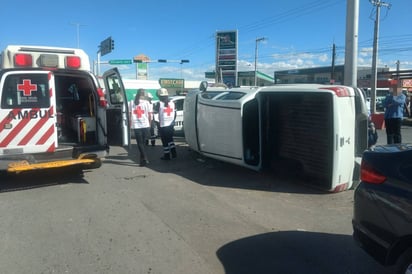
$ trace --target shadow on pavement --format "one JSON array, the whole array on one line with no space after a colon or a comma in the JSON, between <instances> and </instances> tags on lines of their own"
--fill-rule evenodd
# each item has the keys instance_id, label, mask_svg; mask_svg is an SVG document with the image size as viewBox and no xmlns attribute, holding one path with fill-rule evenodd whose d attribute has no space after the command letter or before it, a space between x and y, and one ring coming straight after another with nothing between
<instances>
[{"instance_id":1,"label":"shadow on pavement","mask_svg":"<svg viewBox=\"0 0 412 274\"><path fill-rule=\"evenodd\" d=\"M298 273L313 274L327 273L340 274L380 274L389 273L386 269L377 263L355 244L351 236L323 233L296 231L283 231L257 235L237 240L221 247L217 252L217 256L225 268L225 274L277 274L294 274Z\"/></svg>"},{"instance_id":2,"label":"shadow on pavement","mask_svg":"<svg viewBox=\"0 0 412 274\"><path fill-rule=\"evenodd\" d=\"M102 169L107 164L113 165L130 166L137 167L144 174L146 169L161 173L170 173L175 174L194 182L202 185L222 187L237 188L279 192L294 193L317 194L325 194L326 192L301 183L298 178L296 172L284 172L281 167L276 167L277 172L272 171L268 172L258 172L243 167L202 156L198 153L190 149L183 138L175 137L175 141L178 155L177 159L166 161L159 159L162 156L163 150L159 140L155 146L146 146L150 163L144 167L139 167L138 162L137 146L134 141L129 149L121 147L111 147L110 151L110 155L104 159Z\"/></svg>"},{"instance_id":3,"label":"shadow on pavement","mask_svg":"<svg viewBox=\"0 0 412 274\"><path fill-rule=\"evenodd\" d=\"M61 168L54 170L46 170L30 171L19 174L0 174L0 192L16 191L35 188L64 184L71 183L77 183L81 184L88 183L83 177L84 177L83 171L77 168L69 167L67 168Z\"/></svg>"}]
</instances>

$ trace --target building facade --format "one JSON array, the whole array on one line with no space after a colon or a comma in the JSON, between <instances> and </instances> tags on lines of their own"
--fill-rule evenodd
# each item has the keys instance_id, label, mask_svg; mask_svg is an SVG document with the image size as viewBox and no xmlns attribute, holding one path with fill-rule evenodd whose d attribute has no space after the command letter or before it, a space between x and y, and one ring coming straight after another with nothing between
<instances>
[{"instance_id":1,"label":"building facade","mask_svg":"<svg viewBox=\"0 0 412 274\"><path fill-rule=\"evenodd\" d=\"M239 86L254 86L255 80L255 71L240 71L237 73L238 85ZM256 73L256 80L257 86L267 86L274 85L274 78L268 75L258 71ZM215 79L215 72L206 72L205 74L205 78L208 79Z\"/></svg>"},{"instance_id":2,"label":"building facade","mask_svg":"<svg viewBox=\"0 0 412 274\"><path fill-rule=\"evenodd\" d=\"M308 83L327 84L344 84L344 65L334 66L298 69L278 71L274 71L274 77L276 84ZM394 79L398 78L401 79L404 87L409 89L412 81L412 70L400 70L392 71L387 67L377 68L377 87L381 88L388 87L388 79ZM372 84L372 69L369 67L358 67L357 76L357 86L361 88L371 88Z\"/></svg>"}]
</instances>

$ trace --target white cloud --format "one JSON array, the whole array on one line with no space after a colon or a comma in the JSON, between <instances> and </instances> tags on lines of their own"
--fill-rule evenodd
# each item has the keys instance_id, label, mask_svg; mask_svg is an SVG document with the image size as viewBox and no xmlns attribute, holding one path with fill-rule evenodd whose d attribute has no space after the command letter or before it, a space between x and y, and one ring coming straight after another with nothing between
<instances>
[{"instance_id":1,"label":"white cloud","mask_svg":"<svg viewBox=\"0 0 412 274\"><path fill-rule=\"evenodd\" d=\"M327 62L329 60L329 56L326 54L322 54L318 56L318 60L322 62Z\"/></svg>"},{"instance_id":2,"label":"white cloud","mask_svg":"<svg viewBox=\"0 0 412 274\"><path fill-rule=\"evenodd\" d=\"M358 50L359 55L363 57L367 56L371 56L373 52L373 48L369 47L365 48L362 48Z\"/></svg>"}]
</instances>

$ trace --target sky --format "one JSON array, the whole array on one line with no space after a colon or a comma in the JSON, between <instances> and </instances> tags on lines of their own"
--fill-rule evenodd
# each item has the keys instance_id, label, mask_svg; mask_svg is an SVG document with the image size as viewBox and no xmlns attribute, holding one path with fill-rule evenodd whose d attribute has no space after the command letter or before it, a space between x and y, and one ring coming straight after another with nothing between
<instances>
[{"instance_id":1,"label":"sky","mask_svg":"<svg viewBox=\"0 0 412 274\"><path fill-rule=\"evenodd\" d=\"M205 80L205 72L215 70L216 32L237 30L238 34L238 71L254 71L256 39L265 38L258 45L257 70L273 77L274 71L304 68L332 66L332 47L336 46L336 65L343 65L345 57L345 36L347 0L310 0L288 1L263 0L241 1L210 0L206 1L186 0L158 0L144 1L134 0L100 1L86 0L21 0L2 3L2 14L0 18L0 49L10 45L37 45L82 48L90 57L91 62L96 61L100 43L111 36L115 44L113 51L101 57L101 61L132 59L139 54L147 55L151 59L181 60L186 58L190 63L169 62L165 63L149 63L148 78L153 81L162 78L183 78L187 80ZM359 0L358 41L358 65L371 67L372 63L372 54L377 1L381 3L379 27L378 66L386 66L394 70L398 60L400 69L412 69L412 0ZM136 77L136 65L117 65L123 78L132 79ZM103 72L113 66L101 64L99 71Z\"/></svg>"}]
</instances>

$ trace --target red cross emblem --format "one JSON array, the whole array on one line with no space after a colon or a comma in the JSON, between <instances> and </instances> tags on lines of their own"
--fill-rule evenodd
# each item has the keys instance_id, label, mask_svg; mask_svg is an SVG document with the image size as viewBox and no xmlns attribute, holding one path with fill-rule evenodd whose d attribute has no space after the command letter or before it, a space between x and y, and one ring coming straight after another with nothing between
<instances>
[{"instance_id":1,"label":"red cross emblem","mask_svg":"<svg viewBox=\"0 0 412 274\"><path fill-rule=\"evenodd\" d=\"M137 106L133 112L135 114L139 117L137 118L141 118L143 116L141 115L145 113L144 110L142 110L140 106Z\"/></svg>"},{"instance_id":2,"label":"red cross emblem","mask_svg":"<svg viewBox=\"0 0 412 274\"><path fill-rule=\"evenodd\" d=\"M168 117L169 115L170 117L171 112L173 112L173 109L169 107L171 106L166 106L168 107L164 109L164 112L166 112Z\"/></svg>"},{"instance_id":3,"label":"red cross emblem","mask_svg":"<svg viewBox=\"0 0 412 274\"><path fill-rule=\"evenodd\" d=\"M23 91L23 96L30 96L32 95L32 91L37 91L37 85L35 84L31 84L31 80L29 79L24 79L23 82L23 84L18 84L17 87L17 91Z\"/></svg>"}]
</instances>

